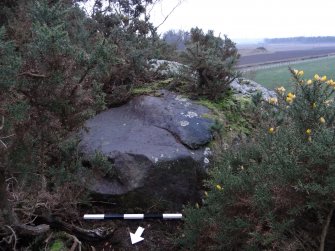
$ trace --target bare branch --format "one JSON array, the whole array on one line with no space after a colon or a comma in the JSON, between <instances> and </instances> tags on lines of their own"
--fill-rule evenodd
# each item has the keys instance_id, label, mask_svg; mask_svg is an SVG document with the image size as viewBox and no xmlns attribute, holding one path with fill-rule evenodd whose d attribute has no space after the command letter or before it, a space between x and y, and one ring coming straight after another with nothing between
<instances>
[{"instance_id":1,"label":"bare branch","mask_svg":"<svg viewBox=\"0 0 335 251\"><path fill-rule=\"evenodd\" d=\"M3 145L7 150L7 146L2 139L4 139L14 136L14 134L11 134L11 135L0 137L0 144ZM4 116L2 116L0 129L1 131L4 127Z\"/></svg>"},{"instance_id":2,"label":"bare branch","mask_svg":"<svg viewBox=\"0 0 335 251\"><path fill-rule=\"evenodd\" d=\"M46 75L41 74L33 73L29 71L21 73L17 76L27 76L39 78L46 78Z\"/></svg>"},{"instance_id":3,"label":"bare branch","mask_svg":"<svg viewBox=\"0 0 335 251\"><path fill-rule=\"evenodd\" d=\"M324 226L322 231L320 245L319 249L320 251L324 251L325 247L325 243L328 231L328 230L332 216L334 211L334 206L330 211L328 215Z\"/></svg>"},{"instance_id":4,"label":"bare branch","mask_svg":"<svg viewBox=\"0 0 335 251\"><path fill-rule=\"evenodd\" d=\"M4 116L2 116L2 121L1 119L2 122L1 123L0 130L2 130L4 126Z\"/></svg>"},{"instance_id":5,"label":"bare branch","mask_svg":"<svg viewBox=\"0 0 335 251\"><path fill-rule=\"evenodd\" d=\"M0 143L7 149L7 145L1 140L0 139Z\"/></svg>"},{"instance_id":6,"label":"bare branch","mask_svg":"<svg viewBox=\"0 0 335 251\"><path fill-rule=\"evenodd\" d=\"M156 28L158 29L159 27L165 23L165 22L175 10L175 9L181 5L183 1L184 0L179 0L178 2L174 7L164 19Z\"/></svg>"},{"instance_id":7,"label":"bare branch","mask_svg":"<svg viewBox=\"0 0 335 251\"><path fill-rule=\"evenodd\" d=\"M81 248L82 244L76 236L66 233L67 236L73 239L74 242L73 243L72 248L71 246L70 251L72 251L76 250L76 249L79 243L79 251L81 251Z\"/></svg>"},{"instance_id":8,"label":"bare branch","mask_svg":"<svg viewBox=\"0 0 335 251\"><path fill-rule=\"evenodd\" d=\"M157 4L161 2L163 0L157 0L153 2L150 9L145 15L147 17L149 14L149 17L152 11L156 5ZM147 10L149 3L147 3L145 7L146 11Z\"/></svg>"},{"instance_id":9,"label":"bare branch","mask_svg":"<svg viewBox=\"0 0 335 251\"><path fill-rule=\"evenodd\" d=\"M12 137L16 134L10 134L12 135L5 136L0 138L1 139L10 138L8 137Z\"/></svg>"},{"instance_id":10,"label":"bare branch","mask_svg":"<svg viewBox=\"0 0 335 251\"><path fill-rule=\"evenodd\" d=\"M13 250L16 250L17 240L17 236L15 232L12 227L8 226L10 225L4 225L11 230L12 234L12 235L14 238L14 245Z\"/></svg>"}]
</instances>

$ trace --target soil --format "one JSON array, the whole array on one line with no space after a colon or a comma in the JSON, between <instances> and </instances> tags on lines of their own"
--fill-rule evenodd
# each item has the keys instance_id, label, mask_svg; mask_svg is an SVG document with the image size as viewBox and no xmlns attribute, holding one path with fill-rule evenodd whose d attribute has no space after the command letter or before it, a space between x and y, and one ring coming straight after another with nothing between
<instances>
[{"instance_id":1,"label":"soil","mask_svg":"<svg viewBox=\"0 0 335 251\"><path fill-rule=\"evenodd\" d=\"M282 62L301 59L317 57L326 56L335 53L335 45L330 47L326 47L306 49L301 49L281 51L276 51L272 53L257 53L259 54L241 56L238 65L241 66L261 64L267 63L278 62Z\"/></svg>"},{"instance_id":2,"label":"soil","mask_svg":"<svg viewBox=\"0 0 335 251\"><path fill-rule=\"evenodd\" d=\"M105 221L101 220L91 221L81 221L82 227L86 229L95 229L101 227L114 230L112 237L106 241L100 242L85 243L83 246L83 250L109 251L125 250L154 251L167 250L172 251L181 249L178 245L178 239L181 237L184 220L170 220L148 219L143 220L113 220ZM157 212L162 213L184 213L182 212L162 212L153 206L151 209L138 209L129 211L121 207L121 205L111 205L109 206L98 204L91 207L81 209L82 214L93 213L149 213L153 213ZM130 232L135 233L138 227L144 228L144 232L141 236L145 240L134 244L131 243Z\"/></svg>"},{"instance_id":3,"label":"soil","mask_svg":"<svg viewBox=\"0 0 335 251\"><path fill-rule=\"evenodd\" d=\"M97 250L105 251L114 250L136 250L143 251L176 250L181 250L178 247L177 240L180 236L183 221L165 220L148 220L136 221L130 220L126 221L116 220L112 224L116 226L116 229L113 236L110 240L105 241L101 243L90 243L89 245ZM130 232L135 233L139 226L145 229L141 236L144 240L135 244L131 244L130 236ZM95 223L96 226L100 225L101 226L111 223L105 222L101 224Z\"/></svg>"}]
</instances>

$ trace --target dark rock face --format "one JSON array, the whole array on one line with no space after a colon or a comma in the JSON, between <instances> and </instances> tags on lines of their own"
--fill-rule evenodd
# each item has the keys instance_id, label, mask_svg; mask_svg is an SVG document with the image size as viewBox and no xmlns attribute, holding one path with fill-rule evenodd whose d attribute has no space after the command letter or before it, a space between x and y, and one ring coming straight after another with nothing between
<instances>
[{"instance_id":1,"label":"dark rock face","mask_svg":"<svg viewBox=\"0 0 335 251\"><path fill-rule=\"evenodd\" d=\"M88 130L82 132L80 148L88 161L96 152L100 152L113 162L117 177L102 177L97 174L90 178L89 189L96 194L107 196L132 194L138 204L143 204L143 200L159 200L167 202L168 207L173 208L181 207L183 203L194 200L197 193L196 189L199 170L208 163L207 151L204 155L204 147L212 138L210 128L213 122L201 116L209 112L208 109L167 91L162 91L158 97L146 96L140 96L135 98L126 105L106 111L87 121L86 126Z\"/></svg>"}]
</instances>

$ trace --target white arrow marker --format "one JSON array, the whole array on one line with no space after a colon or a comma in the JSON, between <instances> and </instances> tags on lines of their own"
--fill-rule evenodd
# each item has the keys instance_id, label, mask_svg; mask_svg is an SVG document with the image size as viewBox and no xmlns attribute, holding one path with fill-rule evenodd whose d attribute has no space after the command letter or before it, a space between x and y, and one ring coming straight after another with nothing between
<instances>
[{"instance_id":1,"label":"white arrow marker","mask_svg":"<svg viewBox=\"0 0 335 251\"><path fill-rule=\"evenodd\" d=\"M130 235L132 244L134 244L144 240L145 239L141 237L142 234L144 230L144 228L140 227L138 227L138 228L135 233L136 234L134 234L130 232Z\"/></svg>"}]
</instances>

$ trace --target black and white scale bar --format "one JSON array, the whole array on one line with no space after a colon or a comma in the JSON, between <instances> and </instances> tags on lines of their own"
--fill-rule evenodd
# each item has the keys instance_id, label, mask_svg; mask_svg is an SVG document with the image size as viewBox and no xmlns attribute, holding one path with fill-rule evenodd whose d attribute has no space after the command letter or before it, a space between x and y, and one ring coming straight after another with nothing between
<instances>
[{"instance_id":1,"label":"black and white scale bar","mask_svg":"<svg viewBox=\"0 0 335 251\"><path fill-rule=\"evenodd\" d=\"M119 219L132 220L151 219L172 219L176 220L178 219L182 219L182 214L177 213L175 214L166 213L168 214L152 214L148 213L150 214L85 214L84 217L85 220L108 220Z\"/></svg>"}]
</instances>

